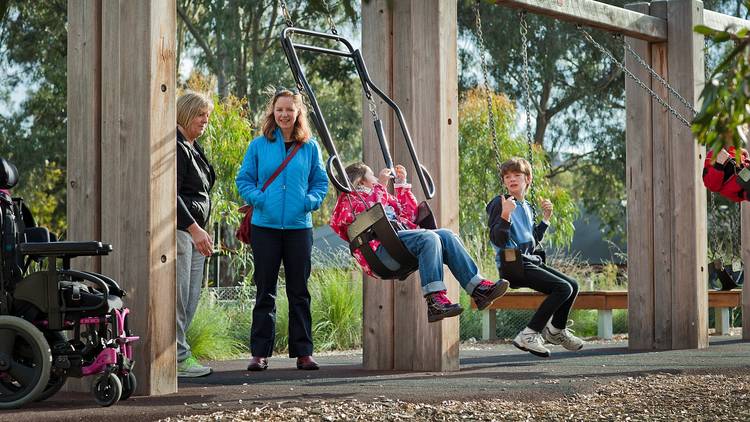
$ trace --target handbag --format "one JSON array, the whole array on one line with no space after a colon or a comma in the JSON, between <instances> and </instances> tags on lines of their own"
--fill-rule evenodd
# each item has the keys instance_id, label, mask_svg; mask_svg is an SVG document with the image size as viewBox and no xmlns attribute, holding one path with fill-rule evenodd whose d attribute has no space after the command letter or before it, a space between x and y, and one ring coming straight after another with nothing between
<instances>
[{"instance_id":1,"label":"handbag","mask_svg":"<svg viewBox=\"0 0 750 422\"><path fill-rule=\"evenodd\" d=\"M236 238L246 244L250 244L251 240L251 232L253 208L249 203L239 208L238 211L245 214L239 227L236 232ZM288 154L284 160L276 170L269 178L262 187L261 191L265 191L267 188L283 170L289 162L301 147L303 143L297 142L292 151Z\"/></svg>"}]
</instances>

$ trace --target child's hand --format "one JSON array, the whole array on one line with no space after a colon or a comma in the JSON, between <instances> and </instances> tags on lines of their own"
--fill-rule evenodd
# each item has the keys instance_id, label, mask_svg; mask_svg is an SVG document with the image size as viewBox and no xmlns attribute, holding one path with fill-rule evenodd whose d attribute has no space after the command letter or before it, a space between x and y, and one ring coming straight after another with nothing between
<instances>
[{"instance_id":1,"label":"child's hand","mask_svg":"<svg viewBox=\"0 0 750 422\"><path fill-rule=\"evenodd\" d=\"M541 206L543 213L543 219L549 221L553 213L553 205L551 201L547 199L542 198L541 202Z\"/></svg>"},{"instance_id":2,"label":"child's hand","mask_svg":"<svg viewBox=\"0 0 750 422\"><path fill-rule=\"evenodd\" d=\"M730 156L728 152L724 149L722 148L717 155L716 160L718 163L723 165L729 158Z\"/></svg>"},{"instance_id":3,"label":"child's hand","mask_svg":"<svg viewBox=\"0 0 750 422\"><path fill-rule=\"evenodd\" d=\"M380 171L378 178L379 183L383 185L383 186L387 186L391 178L392 173L390 169L389 168L385 168Z\"/></svg>"},{"instance_id":4,"label":"child's hand","mask_svg":"<svg viewBox=\"0 0 750 422\"><path fill-rule=\"evenodd\" d=\"M516 208L516 203L515 198L511 196L507 199L505 195L501 196L502 202L502 212L501 217L507 221L510 221L510 216Z\"/></svg>"},{"instance_id":5,"label":"child's hand","mask_svg":"<svg viewBox=\"0 0 750 422\"><path fill-rule=\"evenodd\" d=\"M405 183L407 179L407 173L406 169L402 164L401 166L400 164L395 166L396 177L401 183Z\"/></svg>"}]
</instances>

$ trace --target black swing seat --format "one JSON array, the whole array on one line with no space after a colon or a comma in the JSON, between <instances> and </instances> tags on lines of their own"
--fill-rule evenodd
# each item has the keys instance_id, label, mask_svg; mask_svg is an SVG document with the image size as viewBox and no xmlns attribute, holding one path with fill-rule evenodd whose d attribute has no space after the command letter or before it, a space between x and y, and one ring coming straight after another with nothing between
<instances>
[{"instance_id":1,"label":"black swing seat","mask_svg":"<svg viewBox=\"0 0 750 422\"><path fill-rule=\"evenodd\" d=\"M405 247L385 213L382 204L377 203L365 211L357 215L354 221L348 228L347 233L350 240L350 251L359 250L362 254L373 272L381 279L395 279L404 280L419 267L418 259ZM392 258L399 263L399 267L394 270L389 269L376 255L368 243L373 240L378 240ZM421 227L427 229L436 229L434 217L427 203L421 202L418 209L417 224Z\"/></svg>"}]
</instances>

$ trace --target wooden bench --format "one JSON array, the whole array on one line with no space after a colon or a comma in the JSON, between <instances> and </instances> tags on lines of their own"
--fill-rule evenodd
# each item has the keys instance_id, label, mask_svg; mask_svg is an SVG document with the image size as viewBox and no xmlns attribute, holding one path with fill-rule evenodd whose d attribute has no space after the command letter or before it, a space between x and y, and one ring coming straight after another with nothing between
<instances>
[{"instance_id":1,"label":"wooden bench","mask_svg":"<svg viewBox=\"0 0 750 422\"><path fill-rule=\"evenodd\" d=\"M574 304L573 309L592 309L598 311L598 337L604 339L611 339L613 335L612 314L614 309L627 309L627 291L585 291L580 292ZM496 310L536 310L547 296L541 293L528 291L510 292L498 299L489 307L482 312L482 340L496 339ZM709 307L714 309L716 325L716 332L722 335L729 334L730 320L730 309L741 305L742 290L737 289L729 291L709 291ZM476 310L476 306L472 301L472 308Z\"/></svg>"}]
</instances>

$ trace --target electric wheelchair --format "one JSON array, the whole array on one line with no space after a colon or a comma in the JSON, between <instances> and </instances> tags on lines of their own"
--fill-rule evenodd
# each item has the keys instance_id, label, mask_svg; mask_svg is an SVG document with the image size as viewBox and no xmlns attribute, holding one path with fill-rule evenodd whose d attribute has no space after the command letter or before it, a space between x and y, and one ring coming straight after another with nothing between
<instances>
[{"instance_id":1,"label":"electric wheelchair","mask_svg":"<svg viewBox=\"0 0 750 422\"><path fill-rule=\"evenodd\" d=\"M103 406L109 406L130 396L136 388L132 343L138 339L128 328L129 310L122 304L125 293L114 280L101 274L71 269L70 262L75 257L108 255L112 250L110 245L96 241L59 241L45 228L36 226L33 215L21 198L13 198L9 192L18 182L18 172L10 162L0 156L0 409L20 407L31 402L47 399L59 391L69 377L93 377L91 388L96 402Z\"/></svg>"}]
</instances>

